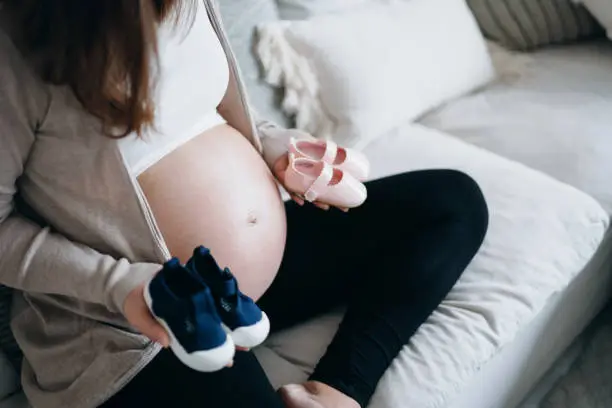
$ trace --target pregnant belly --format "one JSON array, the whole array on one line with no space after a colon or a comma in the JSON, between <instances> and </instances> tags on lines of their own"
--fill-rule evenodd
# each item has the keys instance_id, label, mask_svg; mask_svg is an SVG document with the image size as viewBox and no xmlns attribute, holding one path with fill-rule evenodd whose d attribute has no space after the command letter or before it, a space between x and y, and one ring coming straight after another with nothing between
<instances>
[{"instance_id":1,"label":"pregnant belly","mask_svg":"<svg viewBox=\"0 0 612 408\"><path fill-rule=\"evenodd\" d=\"M172 255L186 262L196 246L203 245L210 248L220 265L229 267L238 279L242 290L251 297L259 298L269 286L277 272L283 255L286 233L286 221L283 203L273 177L264 161L244 136L228 125L221 125L209 130L186 143L162 159L139 176L138 180L151 207L160 230Z\"/></svg>"}]
</instances>

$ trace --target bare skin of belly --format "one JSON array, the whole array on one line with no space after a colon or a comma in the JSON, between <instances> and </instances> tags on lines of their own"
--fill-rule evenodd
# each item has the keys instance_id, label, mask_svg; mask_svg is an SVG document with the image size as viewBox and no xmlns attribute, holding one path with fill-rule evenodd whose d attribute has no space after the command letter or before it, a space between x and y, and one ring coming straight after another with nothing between
<instances>
[{"instance_id":1,"label":"bare skin of belly","mask_svg":"<svg viewBox=\"0 0 612 408\"><path fill-rule=\"evenodd\" d=\"M220 125L201 134L170 153L139 176L138 180L150 205L160 230L172 255L184 262L189 259L195 246L203 245L209 248L221 266L228 266L237 278L242 291L257 300L270 285L279 268L284 249L286 234L286 220L284 206L274 179L264 160L244 136L228 125Z\"/></svg>"}]
</instances>

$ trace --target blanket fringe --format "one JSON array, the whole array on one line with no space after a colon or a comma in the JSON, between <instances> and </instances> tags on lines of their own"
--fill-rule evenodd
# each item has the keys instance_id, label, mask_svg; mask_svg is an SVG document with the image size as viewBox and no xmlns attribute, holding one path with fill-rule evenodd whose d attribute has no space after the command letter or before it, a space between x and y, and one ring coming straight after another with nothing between
<instances>
[{"instance_id":1,"label":"blanket fringe","mask_svg":"<svg viewBox=\"0 0 612 408\"><path fill-rule=\"evenodd\" d=\"M307 59L299 54L288 41L285 35L286 22L280 23L271 23L259 26L257 30L258 38L255 51L264 70L266 82L273 86L283 88L284 94L282 108L285 113L295 117L296 127L309 133L318 138L329 139L333 133L335 126L333 119L326 113L319 96L319 82L315 71Z\"/></svg>"}]
</instances>

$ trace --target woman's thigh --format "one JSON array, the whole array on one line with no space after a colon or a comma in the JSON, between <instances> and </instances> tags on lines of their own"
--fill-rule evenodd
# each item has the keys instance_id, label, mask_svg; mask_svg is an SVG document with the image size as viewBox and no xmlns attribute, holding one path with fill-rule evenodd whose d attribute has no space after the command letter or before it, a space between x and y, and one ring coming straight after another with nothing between
<instances>
[{"instance_id":1,"label":"woman's thigh","mask_svg":"<svg viewBox=\"0 0 612 408\"><path fill-rule=\"evenodd\" d=\"M133 380L101 407L106 408L142 407L153 408L214 408L218 407L231 408L284 408L253 353L237 352L233 367L212 373L204 373L193 370L181 363L170 350L162 350Z\"/></svg>"},{"instance_id":2,"label":"woman's thigh","mask_svg":"<svg viewBox=\"0 0 612 408\"><path fill-rule=\"evenodd\" d=\"M465 233L460 239L473 241L474 253L479 247L487 227L488 214L486 204L478 185L465 174L452 170L423 170L396 175L367 183L369 197L362 206L345 213L335 209L323 211L311 205L299 206L292 202L286 203L288 232L285 253L278 275L269 289L259 301L260 306L269 314L273 330L282 329L324 313L335 307L349 303L353 295L359 296L386 272L377 267L382 264L381 257L417 257L422 256L416 249L419 238L435 233L440 224L451 220L465 224ZM404 271L404 284L425 278L414 271Z\"/></svg>"}]
</instances>

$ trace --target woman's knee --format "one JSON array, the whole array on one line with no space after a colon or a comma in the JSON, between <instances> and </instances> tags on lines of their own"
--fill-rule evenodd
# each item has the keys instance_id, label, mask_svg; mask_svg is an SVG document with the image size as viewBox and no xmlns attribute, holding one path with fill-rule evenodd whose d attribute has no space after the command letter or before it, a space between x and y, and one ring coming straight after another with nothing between
<instances>
[{"instance_id":1,"label":"woman's knee","mask_svg":"<svg viewBox=\"0 0 612 408\"><path fill-rule=\"evenodd\" d=\"M468 229L473 241L480 245L488 228L489 212L483 193L475 180L464 172L451 169L429 169L409 172L375 182L372 187L386 193L381 195L381 199L392 200L396 205L398 212L387 212L393 219L394 225L401 225L401 213L411 219L416 216L422 219L438 220L447 219L455 225L460 225L462 230ZM376 194L372 194L372 199L376 199Z\"/></svg>"},{"instance_id":2,"label":"woman's knee","mask_svg":"<svg viewBox=\"0 0 612 408\"><path fill-rule=\"evenodd\" d=\"M451 169L430 169L405 173L402 176L407 185L418 186L413 189L408 189L410 194L414 194L421 195L422 200L431 208L443 208L447 211L459 212L464 213L471 212L477 215L480 219L480 223L485 225L488 220L488 211L485 199L481 189L477 182L470 176L462 171Z\"/></svg>"},{"instance_id":3,"label":"woman's knee","mask_svg":"<svg viewBox=\"0 0 612 408\"><path fill-rule=\"evenodd\" d=\"M481 189L477 182L470 176L463 172L452 169L433 169L405 174L420 180L423 203L428 210L430 216L436 219L448 219L450 223L456 226L460 226L462 231L468 230L471 237L480 245L488 228L489 214L487 204Z\"/></svg>"},{"instance_id":4,"label":"woman's knee","mask_svg":"<svg viewBox=\"0 0 612 408\"><path fill-rule=\"evenodd\" d=\"M445 228L447 241L440 243L455 252L454 262L455 268L448 268L439 271L452 282L456 281L463 272L465 268L480 249L488 229L489 215L487 203L480 187L474 179L465 173L455 170L440 170L437 176L441 179L438 187L446 189L442 199L446 201L445 205L439 206L441 212L438 216L448 221L441 228Z\"/></svg>"},{"instance_id":5,"label":"woman's knee","mask_svg":"<svg viewBox=\"0 0 612 408\"><path fill-rule=\"evenodd\" d=\"M443 176L445 179L444 184L447 188L449 208L455 220L461 223L472 232L476 244L480 246L488 228L489 216L488 205L481 189L477 182L470 176L460 171L454 170L444 170Z\"/></svg>"}]
</instances>

